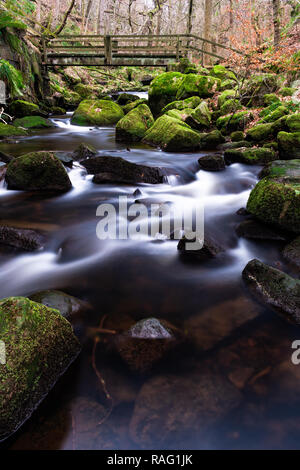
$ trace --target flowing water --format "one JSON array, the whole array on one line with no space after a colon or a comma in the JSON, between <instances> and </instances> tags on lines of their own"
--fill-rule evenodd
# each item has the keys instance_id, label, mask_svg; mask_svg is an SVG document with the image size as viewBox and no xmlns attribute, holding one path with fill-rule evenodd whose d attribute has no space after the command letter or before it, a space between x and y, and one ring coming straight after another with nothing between
<instances>
[{"instance_id":1,"label":"flowing water","mask_svg":"<svg viewBox=\"0 0 300 470\"><path fill-rule=\"evenodd\" d=\"M44 251L26 254L2 247L0 253L0 297L30 294L43 289L58 289L88 301L93 310L73 323L83 345L82 353L31 418L4 446L16 449L60 449L85 448L108 449L155 448L279 448L298 447L297 432L300 425L300 409L297 394L300 372L291 362L291 342L299 337L299 331L271 312L262 309L249 298L242 282L241 273L249 259L257 258L270 264L282 263L279 243L263 242L258 243L238 238L235 233L235 226L244 219L235 212L245 206L251 189L255 185L260 168L234 164L217 173L199 171L197 160L203 153L174 154L139 145L129 147L115 143L115 129L71 126L69 116L53 118L56 127L19 140L14 143L0 145L0 150L17 156L31 151L44 150L72 151L82 142L93 145L100 155L119 156L133 162L165 168L168 182L156 185L122 186L93 184L90 175L76 162L68 172L74 188L67 193L56 197L17 191L8 191L3 183L0 189L1 223L44 230L47 235L47 243ZM136 198L133 194L137 187L141 190L140 201L164 203L168 201L175 206L188 205L200 198L205 208L205 227L226 250L216 258L200 264L186 261L177 251L177 241L148 237L135 240L99 240L96 236L96 209L102 202L115 204L121 194L133 203ZM94 339L88 328L97 326L105 314L104 328L114 328L148 317L163 318L187 334L187 341L145 377L132 373L117 355L110 352L109 336L103 336L93 356ZM201 430L201 419L207 420L205 409L210 408L215 394L222 395L222 390L215 389L200 401L196 382L204 373L228 381L236 391L239 403L226 412L226 397L221 411L217 409L204 434ZM109 392L114 397L113 410L93 367L93 358ZM176 379L169 393L162 390L170 375ZM212 337L210 347L205 347L208 337ZM197 416L196 421L190 418L194 411ZM141 394L148 387L146 399Z\"/></svg>"}]
</instances>

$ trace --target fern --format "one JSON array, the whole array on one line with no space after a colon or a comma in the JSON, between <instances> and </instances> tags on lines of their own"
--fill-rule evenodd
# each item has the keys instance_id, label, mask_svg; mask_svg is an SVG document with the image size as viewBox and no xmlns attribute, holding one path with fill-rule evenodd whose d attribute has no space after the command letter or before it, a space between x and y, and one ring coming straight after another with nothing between
<instances>
[{"instance_id":1,"label":"fern","mask_svg":"<svg viewBox=\"0 0 300 470\"><path fill-rule=\"evenodd\" d=\"M0 63L0 79L6 83L8 87L12 97L23 95L21 90L24 88L23 78L21 72L19 71L12 65L7 61L1 58Z\"/></svg>"},{"instance_id":2,"label":"fern","mask_svg":"<svg viewBox=\"0 0 300 470\"><path fill-rule=\"evenodd\" d=\"M19 29L26 29L26 25L21 21L20 21L13 17L10 13L1 11L3 12L0 12L0 30L5 29L3 28L9 27Z\"/></svg>"}]
</instances>

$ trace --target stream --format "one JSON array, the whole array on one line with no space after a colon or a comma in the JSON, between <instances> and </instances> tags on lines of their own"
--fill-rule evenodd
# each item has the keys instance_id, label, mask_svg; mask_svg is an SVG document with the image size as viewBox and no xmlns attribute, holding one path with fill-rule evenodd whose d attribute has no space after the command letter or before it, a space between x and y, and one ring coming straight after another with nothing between
<instances>
[{"instance_id":1,"label":"stream","mask_svg":"<svg viewBox=\"0 0 300 470\"><path fill-rule=\"evenodd\" d=\"M85 317L76 320L74 327L83 345L82 353L27 423L3 445L13 449L64 449L209 448L297 448L297 432L300 427L300 409L297 394L300 372L291 362L291 343L299 337L298 330L251 300L242 282L241 273L248 261L254 258L273 265L277 262L289 272L280 255L281 244L277 242L256 242L237 237L234 227L245 218L236 212L246 205L249 194L257 181L260 167L234 164L219 172L200 171L197 161L205 152L174 154L139 145L116 144L114 127L79 127L70 125L70 115L53 117L56 128L38 131L13 143L0 143L0 150L16 156L33 151L46 150L72 151L82 142L93 145L100 155L118 156L137 163L165 168L169 184L120 186L92 184L92 177L76 162L68 172L74 188L68 193L54 197L5 189L4 182L0 188L1 224L7 222L18 227L39 229L47 232L46 250L29 254L19 253L2 245L0 249L0 297L24 295L46 289L58 289L85 300L93 306ZM176 240L163 240L159 236L130 240L99 240L96 236L97 208L102 202L115 204L119 196L126 196L131 204L137 199L133 194L138 187L141 192L139 201L162 203L168 201L175 206L187 205L200 198L205 206L205 227L226 250L218 256L200 264L185 259L178 253ZM96 353L97 368L114 400L114 405L107 418L100 422L110 406L92 366L93 339L88 328L97 327L103 314L108 318L107 329L134 320L152 317L165 319L184 332L192 331L192 338L158 365L152 373L142 376L132 373L115 354L105 353L110 339L101 340ZM223 413L215 406L199 401L197 392L193 393L189 390L204 372L231 381L240 397L239 405ZM216 409L216 419L210 420L206 433L199 432L198 423L190 419L194 411L201 420L202 407ZM162 385L170 373L176 380L169 403ZM216 323L219 336L208 348L202 348ZM144 401L137 397L147 381L150 389ZM208 390L207 403L213 399ZM188 397L184 404L184 386ZM203 315L210 319L203 324Z\"/></svg>"}]
</instances>

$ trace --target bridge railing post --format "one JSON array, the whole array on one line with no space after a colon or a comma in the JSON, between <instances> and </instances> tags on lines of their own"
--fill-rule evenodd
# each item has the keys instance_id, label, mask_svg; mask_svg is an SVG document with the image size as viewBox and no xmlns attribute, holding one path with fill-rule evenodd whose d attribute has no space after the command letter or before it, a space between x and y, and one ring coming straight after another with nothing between
<instances>
[{"instance_id":1,"label":"bridge railing post","mask_svg":"<svg viewBox=\"0 0 300 470\"><path fill-rule=\"evenodd\" d=\"M112 39L110 35L106 35L104 38L105 57L105 64L107 65L111 65L112 63Z\"/></svg>"}]
</instances>

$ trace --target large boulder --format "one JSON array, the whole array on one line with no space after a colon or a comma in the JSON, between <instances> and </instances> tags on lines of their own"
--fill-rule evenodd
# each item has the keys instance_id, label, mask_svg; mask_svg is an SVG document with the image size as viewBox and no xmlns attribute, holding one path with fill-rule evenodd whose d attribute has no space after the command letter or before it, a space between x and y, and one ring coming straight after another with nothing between
<instances>
[{"instance_id":1,"label":"large boulder","mask_svg":"<svg viewBox=\"0 0 300 470\"><path fill-rule=\"evenodd\" d=\"M24 136L28 135L28 133L25 129L11 125L2 123L0 121L0 138L4 138L16 136Z\"/></svg>"},{"instance_id":2,"label":"large boulder","mask_svg":"<svg viewBox=\"0 0 300 470\"><path fill-rule=\"evenodd\" d=\"M218 107L219 107L223 106L226 101L230 99L235 99L237 96L237 91L233 89L229 89L224 91L218 96Z\"/></svg>"},{"instance_id":3,"label":"large boulder","mask_svg":"<svg viewBox=\"0 0 300 470\"><path fill-rule=\"evenodd\" d=\"M220 65L214 65L210 71L209 75L210 75L219 79L223 81L224 80L232 80L237 81L237 77L236 76L232 71L225 68L224 66Z\"/></svg>"},{"instance_id":4,"label":"large boulder","mask_svg":"<svg viewBox=\"0 0 300 470\"><path fill-rule=\"evenodd\" d=\"M251 293L258 301L279 313L293 323L300 324L300 281L291 277L279 270L265 264L256 259L254 259L247 264L242 274L244 282L245 282Z\"/></svg>"},{"instance_id":5,"label":"large boulder","mask_svg":"<svg viewBox=\"0 0 300 470\"><path fill-rule=\"evenodd\" d=\"M190 109L195 109L201 102L201 100L199 96L193 96L184 100L174 101L165 106L162 110L162 114L163 114L173 109L179 110Z\"/></svg>"},{"instance_id":6,"label":"large boulder","mask_svg":"<svg viewBox=\"0 0 300 470\"><path fill-rule=\"evenodd\" d=\"M264 102L264 97L267 93L269 94L275 92L279 87L279 82L277 74L265 73L264 74L252 75L250 79L246 80L243 85L242 92L243 97L242 100L242 104L246 106L263 106Z\"/></svg>"},{"instance_id":7,"label":"large boulder","mask_svg":"<svg viewBox=\"0 0 300 470\"><path fill-rule=\"evenodd\" d=\"M264 165L272 161L276 160L277 156L274 150L267 148L248 148L242 147L244 148L231 149L227 149L224 154L225 162L228 164L239 162L237 163L243 163L253 165Z\"/></svg>"},{"instance_id":8,"label":"large boulder","mask_svg":"<svg viewBox=\"0 0 300 470\"><path fill-rule=\"evenodd\" d=\"M137 142L141 140L145 135L147 131L154 123L153 116L149 108L146 104L141 104L127 114L117 123L116 130L116 141Z\"/></svg>"},{"instance_id":9,"label":"large boulder","mask_svg":"<svg viewBox=\"0 0 300 470\"><path fill-rule=\"evenodd\" d=\"M80 347L78 341L74 335L70 324L61 316L59 312L21 297L1 299L0 306L0 317L1 331L0 338L5 349L5 357L0 366L0 441L5 439L19 428L30 416L79 353Z\"/></svg>"},{"instance_id":10,"label":"large boulder","mask_svg":"<svg viewBox=\"0 0 300 470\"><path fill-rule=\"evenodd\" d=\"M122 106L128 104L128 103L136 101L140 99L138 95L136 95L129 93L123 93L119 94L117 99L117 103Z\"/></svg>"},{"instance_id":11,"label":"large boulder","mask_svg":"<svg viewBox=\"0 0 300 470\"><path fill-rule=\"evenodd\" d=\"M285 175L282 167L279 167L277 176L267 176L260 180L250 194L247 205L247 210L263 222L273 224L279 227L295 233L300 233L300 206L299 177ZM276 167L273 167L272 175L276 174Z\"/></svg>"},{"instance_id":12,"label":"large boulder","mask_svg":"<svg viewBox=\"0 0 300 470\"><path fill-rule=\"evenodd\" d=\"M187 117L184 121L193 128L200 130L202 130L209 127L211 123L211 113L206 102L202 101Z\"/></svg>"},{"instance_id":13,"label":"large boulder","mask_svg":"<svg viewBox=\"0 0 300 470\"><path fill-rule=\"evenodd\" d=\"M44 116L47 114L46 113L40 110L39 106L33 103L22 100L15 100L10 104L9 109L10 114L14 117L19 118L20 118L28 116Z\"/></svg>"},{"instance_id":14,"label":"large boulder","mask_svg":"<svg viewBox=\"0 0 300 470\"><path fill-rule=\"evenodd\" d=\"M163 150L173 152L188 151L192 151L199 148L200 140L200 135L195 131L190 128L187 124L169 116L164 115L157 119L153 126L148 130L142 142L155 146L160 146Z\"/></svg>"},{"instance_id":15,"label":"large boulder","mask_svg":"<svg viewBox=\"0 0 300 470\"><path fill-rule=\"evenodd\" d=\"M8 189L16 189L30 191L47 191L64 192L69 190L73 186L63 165L53 152L43 152L35 152L24 155L14 159L8 164L5 178L8 185Z\"/></svg>"},{"instance_id":16,"label":"large boulder","mask_svg":"<svg viewBox=\"0 0 300 470\"><path fill-rule=\"evenodd\" d=\"M187 239L184 235L179 241L177 247L178 251L184 256L194 260L202 262L215 257L219 254L224 251L224 248L219 245L210 235L206 234L203 240L197 239ZM192 242L194 246L194 249L190 249L190 245Z\"/></svg>"},{"instance_id":17,"label":"large boulder","mask_svg":"<svg viewBox=\"0 0 300 470\"><path fill-rule=\"evenodd\" d=\"M156 167L151 167L130 162L120 157L101 156L99 157L90 158L81 162L82 165L87 169L88 173L96 175L93 181L98 184L110 182L122 182L126 184L141 183L157 184L163 182L163 176L160 169Z\"/></svg>"},{"instance_id":18,"label":"large boulder","mask_svg":"<svg viewBox=\"0 0 300 470\"><path fill-rule=\"evenodd\" d=\"M220 86L221 81L219 79L209 76L203 76L195 74L189 74L184 77L181 83L178 90L176 98L179 100L185 99L189 97L196 96L203 98L207 98L213 96Z\"/></svg>"},{"instance_id":19,"label":"large boulder","mask_svg":"<svg viewBox=\"0 0 300 470\"><path fill-rule=\"evenodd\" d=\"M75 111L71 119L71 123L77 125L84 126L93 125L100 126L113 125L117 123L124 115L122 108L116 103L110 100L85 100L80 103L78 107Z\"/></svg>"},{"instance_id":20,"label":"large boulder","mask_svg":"<svg viewBox=\"0 0 300 470\"><path fill-rule=\"evenodd\" d=\"M131 111L137 107L142 104L144 104L148 105L148 100L143 98L142 98L135 101L128 102L127 104L122 107L124 113L126 114Z\"/></svg>"},{"instance_id":21,"label":"large boulder","mask_svg":"<svg viewBox=\"0 0 300 470\"><path fill-rule=\"evenodd\" d=\"M222 116L217 119L216 124L217 128L224 133L230 133L237 130L243 130L246 126L252 119L253 116L251 112L247 111L240 111L233 114L225 115L227 116Z\"/></svg>"},{"instance_id":22,"label":"large boulder","mask_svg":"<svg viewBox=\"0 0 300 470\"><path fill-rule=\"evenodd\" d=\"M300 182L300 159L295 159L293 160L276 160L266 165L262 170L259 175L260 178L269 177L289 177L298 179Z\"/></svg>"},{"instance_id":23,"label":"large boulder","mask_svg":"<svg viewBox=\"0 0 300 470\"><path fill-rule=\"evenodd\" d=\"M184 76L181 72L166 72L156 77L151 83L149 89L149 105L154 115L155 116L159 115L162 110L167 104L176 100L177 93Z\"/></svg>"},{"instance_id":24,"label":"large boulder","mask_svg":"<svg viewBox=\"0 0 300 470\"><path fill-rule=\"evenodd\" d=\"M82 143L73 151L72 156L73 160L77 161L81 161L86 159L88 158L95 157L97 153L97 150L92 145L84 143Z\"/></svg>"},{"instance_id":25,"label":"large boulder","mask_svg":"<svg viewBox=\"0 0 300 470\"><path fill-rule=\"evenodd\" d=\"M289 131L293 133L298 132L300 132L300 113L296 113L291 115L286 118L286 126L287 126Z\"/></svg>"},{"instance_id":26,"label":"large boulder","mask_svg":"<svg viewBox=\"0 0 300 470\"><path fill-rule=\"evenodd\" d=\"M220 108L219 112L221 116L222 116L226 115L230 113L234 113L241 109L242 109L242 105L240 104L239 100L235 99L229 99L224 102L224 103Z\"/></svg>"},{"instance_id":27,"label":"large boulder","mask_svg":"<svg viewBox=\"0 0 300 470\"><path fill-rule=\"evenodd\" d=\"M35 128L38 129L48 128L55 127L53 123L50 120L40 116L28 116L14 120L13 125L13 126L20 127L27 129Z\"/></svg>"},{"instance_id":28,"label":"large boulder","mask_svg":"<svg viewBox=\"0 0 300 470\"><path fill-rule=\"evenodd\" d=\"M285 159L296 159L300 157L300 132L287 133L282 131L278 133L277 140L278 138L278 145L280 158Z\"/></svg>"}]
</instances>

